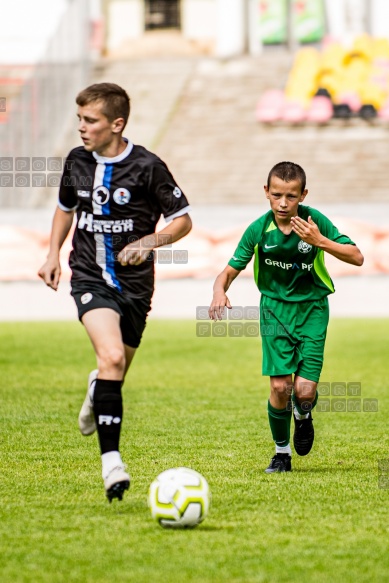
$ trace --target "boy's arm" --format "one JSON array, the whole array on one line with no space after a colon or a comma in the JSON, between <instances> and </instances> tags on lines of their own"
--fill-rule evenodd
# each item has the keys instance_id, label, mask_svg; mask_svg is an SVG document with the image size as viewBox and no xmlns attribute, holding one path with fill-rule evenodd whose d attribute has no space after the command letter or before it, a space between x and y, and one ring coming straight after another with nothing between
<instances>
[{"instance_id":1,"label":"boy's arm","mask_svg":"<svg viewBox=\"0 0 389 583\"><path fill-rule=\"evenodd\" d=\"M216 278L213 288L213 298L208 312L210 319L217 320L221 320L223 317L225 307L231 309L231 305L226 293L234 279L239 275L240 271L228 265Z\"/></svg>"},{"instance_id":2,"label":"boy's arm","mask_svg":"<svg viewBox=\"0 0 389 583\"><path fill-rule=\"evenodd\" d=\"M291 218L292 228L295 233L304 241L324 251L329 253L340 260L357 266L363 266L364 258L359 248L355 245L338 243L329 239L320 233L318 226L314 222L311 217L308 217L308 222L298 216Z\"/></svg>"},{"instance_id":3,"label":"boy's arm","mask_svg":"<svg viewBox=\"0 0 389 583\"><path fill-rule=\"evenodd\" d=\"M60 261L59 256L60 250L71 228L73 221L74 211L65 212L57 206L54 216L51 233L49 253L46 261L37 274L45 281L46 285L57 291L58 285L61 273Z\"/></svg>"},{"instance_id":4,"label":"boy's arm","mask_svg":"<svg viewBox=\"0 0 389 583\"><path fill-rule=\"evenodd\" d=\"M160 231L153 233L142 238L138 241L133 242L123 248L118 257L118 261L123 265L138 265L146 261L149 256L151 251L156 248L167 244L171 244L179 240L188 234L192 227L192 221L187 213L174 219L165 227Z\"/></svg>"}]
</instances>

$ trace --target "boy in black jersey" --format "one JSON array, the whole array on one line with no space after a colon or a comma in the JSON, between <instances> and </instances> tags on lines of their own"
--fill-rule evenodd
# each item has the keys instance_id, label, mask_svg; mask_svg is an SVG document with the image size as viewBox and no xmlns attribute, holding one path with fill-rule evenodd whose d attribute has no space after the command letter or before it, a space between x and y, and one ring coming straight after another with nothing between
<instances>
[{"instance_id":1,"label":"boy in black jersey","mask_svg":"<svg viewBox=\"0 0 389 583\"><path fill-rule=\"evenodd\" d=\"M329 315L327 296L336 290L324 264L324 251L345 262L356 265L362 265L363 257L359 249L349 237L340 233L330 220L317 210L301 204L307 195L305 171L298 165L290 162L280 162L271 169L265 189L266 198L270 201L271 210L256 220L247 228L226 268L216 278L209 315L214 320L221 319L225 307L232 308L226 293L234 280L255 255L254 278L261 293L260 312L263 357L262 373L270 377L270 397L268 403L268 417L276 452L265 473L291 471L290 421L293 413L295 422L294 445L296 453L303 456L308 454L314 442L314 431L311 412L317 401L317 386L322 368L324 348Z\"/></svg>"},{"instance_id":2,"label":"boy in black jersey","mask_svg":"<svg viewBox=\"0 0 389 583\"><path fill-rule=\"evenodd\" d=\"M97 429L102 457L102 473L107 497L110 501L115 497L121 500L125 489L129 488L130 478L119 454L119 442L123 408L121 389L125 376L141 340L154 289L154 248L180 240L191 230L188 201L163 161L143 147L133 144L121 136L130 113L130 100L124 89L112 83L100 83L88 87L77 96L79 131L84 145L71 151L67 159L60 186L58 206L54 214L48 258L38 274L50 288L57 290L60 277L59 251L72 226L75 212L77 217L69 263L72 271L71 292L77 305L79 316L90 338L96 355L98 368L89 374L87 394L79 416L79 426L82 435L90 435ZM156 234L155 227L162 214L168 225Z\"/></svg>"}]
</instances>

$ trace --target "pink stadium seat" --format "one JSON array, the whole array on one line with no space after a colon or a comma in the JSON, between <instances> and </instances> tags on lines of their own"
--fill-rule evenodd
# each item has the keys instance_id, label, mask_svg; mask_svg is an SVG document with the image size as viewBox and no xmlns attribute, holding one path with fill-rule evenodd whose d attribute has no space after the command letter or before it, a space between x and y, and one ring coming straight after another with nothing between
<instances>
[{"instance_id":1,"label":"pink stadium seat","mask_svg":"<svg viewBox=\"0 0 389 583\"><path fill-rule=\"evenodd\" d=\"M309 108L306 114L307 121L311 121L319 123L326 123L332 118L333 114L333 108L331 100L327 97L323 96L315 96L312 100Z\"/></svg>"},{"instance_id":2,"label":"pink stadium seat","mask_svg":"<svg viewBox=\"0 0 389 583\"><path fill-rule=\"evenodd\" d=\"M281 115L284 102L284 95L283 91L279 90L269 90L263 94L258 102L256 109L256 117L257 121L270 123L281 119Z\"/></svg>"},{"instance_id":3,"label":"pink stadium seat","mask_svg":"<svg viewBox=\"0 0 389 583\"><path fill-rule=\"evenodd\" d=\"M337 97L336 101L340 104L345 104L350 107L351 111L355 113L359 111L362 105L360 97L355 91L348 91L346 92L341 92Z\"/></svg>"},{"instance_id":4,"label":"pink stadium seat","mask_svg":"<svg viewBox=\"0 0 389 583\"><path fill-rule=\"evenodd\" d=\"M286 101L283 108L282 113L282 120L286 121L290 123L298 123L303 122L306 118L306 112L301 102L297 101Z\"/></svg>"},{"instance_id":5,"label":"pink stadium seat","mask_svg":"<svg viewBox=\"0 0 389 583\"><path fill-rule=\"evenodd\" d=\"M280 120L281 118L282 107L275 104L269 104L258 104L256 111L256 117L257 121L270 123L276 121Z\"/></svg>"},{"instance_id":6,"label":"pink stadium seat","mask_svg":"<svg viewBox=\"0 0 389 583\"><path fill-rule=\"evenodd\" d=\"M283 102L284 100L284 94L283 90L279 89L272 89L265 91L262 95L259 102L268 103L276 103Z\"/></svg>"},{"instance_id":7,"label":"pink stadium seat","mask_svg":"<svg viewBox=\"0 0 389 583\"><path fill-rule=\"evenodd\" d=\"M384 104L380 110L378 112L378 117L381 119L389 121L389 98Z\"/></svg>"}]
</instances>

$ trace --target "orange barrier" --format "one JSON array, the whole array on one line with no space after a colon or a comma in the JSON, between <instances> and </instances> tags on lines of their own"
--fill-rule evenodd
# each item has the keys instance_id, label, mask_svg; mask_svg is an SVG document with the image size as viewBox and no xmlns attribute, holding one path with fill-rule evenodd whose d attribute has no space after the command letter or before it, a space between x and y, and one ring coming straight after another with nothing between
<instances>
[{"instance_id":1,"label":"orange barrier","mask_svg":"<svg viewBox=\"0 0 389 583\"><path fill-rule=\"evenodd\" d=\"M171 246L157 249L155 265L157 278L162 279L195 278L214 278L225 266L232 255L246 225L217 232L211 232L195 227L187 237ZM49 235L35 231L12 226L4 226L0 227L0 281L25 281L38 280L37 271L44 262L48 252ZM365 262L361 268L344 263L326 253L326 264L332 276L389 274L389 229L376 227L363 221L337 217L334 222L341 232L344 232L357 242L365 257ZM62 279L70 279L70 274L67 259L71 249L71 235L65 241L61 254ZM252 268L249 266L240 276L252 278Z\"/></svg>"}]
</instances>

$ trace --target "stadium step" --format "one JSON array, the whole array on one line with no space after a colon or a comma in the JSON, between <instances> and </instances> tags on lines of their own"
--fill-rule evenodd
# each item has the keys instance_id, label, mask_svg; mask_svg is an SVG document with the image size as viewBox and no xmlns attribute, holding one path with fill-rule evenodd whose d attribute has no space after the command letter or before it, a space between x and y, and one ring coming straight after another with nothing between
<instances>
[{"instance_id":1,"label":"stadium step","mask_svg":"<svg viewBox=\"0 0 389 583\"><path fill-rule=\"evenodd\" d=\"M188 195L192 204L207 205L234 204L255 205L263 201L263 185L272 166L282 160L290 160L300 163L308 174L309 204L344 203L362 203L367 201L379 203L386 201L389 170L386 160L387 126L373 127L362 120L348 124L338 119L325 126L298 124L290 126L262 124L256 120L256 106L260 97L268 89L283 89L293 58L286 50L264 50L262 55L224 61L199 55L160 57L127 57L102 59L95 68L90 82L111 81L124 86L131 98L132 110L126 135L134 142L148 147L166 161L177 181ZM76 122L63 144L63 156L78 143ZM34 204L52 207L57 196L54 192Z\"/></svg>"}]
</instances>

